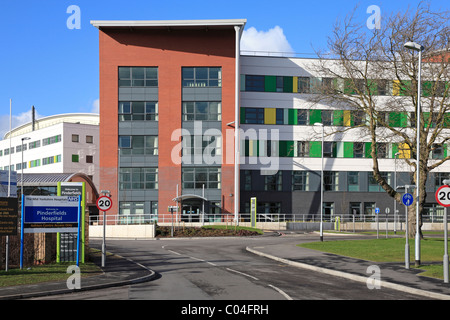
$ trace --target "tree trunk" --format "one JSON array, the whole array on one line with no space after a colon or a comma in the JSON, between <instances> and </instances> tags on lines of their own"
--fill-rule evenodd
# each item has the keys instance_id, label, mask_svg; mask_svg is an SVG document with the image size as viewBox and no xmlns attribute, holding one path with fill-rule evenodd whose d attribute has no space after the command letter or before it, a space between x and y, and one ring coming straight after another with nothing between
<instances>
[{"instance_id":1,"label":"tree trunk","mask_svg":"<svg viewBox=\"0 0 450 320\"><path fill-rule=\"evenodd\" d=\"M409 238L415 238L416 232L416 205L412 205L408 207L408 234ZM419 233L422 240L423 236L421 228L422 228L422 216L420 213L419 218Z\"/></svg>"}]
</instances>

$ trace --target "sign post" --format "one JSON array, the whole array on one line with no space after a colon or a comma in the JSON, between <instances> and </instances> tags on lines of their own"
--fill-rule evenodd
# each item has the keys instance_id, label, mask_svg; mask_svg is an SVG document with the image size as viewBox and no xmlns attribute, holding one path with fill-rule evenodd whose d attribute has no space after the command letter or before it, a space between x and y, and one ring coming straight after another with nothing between
<instances>
[{"instance_id":1,"label":"sign post","mask_svg":"<svg viewBox=\"0 0 450 320\"><path fill-rule=\"evenodd\" d=\"M256 223L257 207L257 199L256 197L252 197L250 200L250 204L251 222L251 227L254 228L256 227Z\"/></svg>"},{"instance_id":2,"label":"sign post","mask_svg":"<svg viewBox=\"0 0 450 320\"><path fill-rule=\"evenodd\" d=\"M436 192L435 196L438 203L444 207L444 218L443 222L444 234L444 250L443 263L444 283L449 283L449 270L448 247L448 241L447 218L447 209L450 205L450 185L444 185L439 188ZM448 181L446 180L444 183Z\"/></svg>"},{"instance_id":3,"label":"sign post","mask_svg":"<svg viewBox=\"0 0 450 320\"><path fill-rule=\"evenodd\" d=\"M105 239L106 235L106 211L110 210L112 206L112 201L110 197L105 195L104 195L100 197L99 197L96 203L97 207L100 211L103 211L103 233L102 254L102 262L101 266L105 268L106 254L106 243ZM109 195L109 191L102 191L102 193L108 193Z\"/></svg>"},{"instance_id":4,"label":"sign post","mask_svg":"<svg viewBox=\"0 0 450 320\"><path fill-rule=\"evenodd\" d=\"M376 218L377 230L377 239L379 239L379 216L380 210L377 206L375 209Z\"/></svg>"},{"instance_id":5,"label":"sign post","mask_svg":"<svg viewBox=\"0 0 450 320\"><path fill-rule=\"evenodd\" d=\"M409 243L409 239L408 230L409 232L408 223L408 206L410 206L413 202L413 195L409 193L408 192L408 186L406 186L405 192L406 192L402 197L402 201L405 206L405 225L406 223L405 230L405 236L406 240L405 247L405 269L409 269L410 267L410 256Z\"/></svg>"}]
</instances>

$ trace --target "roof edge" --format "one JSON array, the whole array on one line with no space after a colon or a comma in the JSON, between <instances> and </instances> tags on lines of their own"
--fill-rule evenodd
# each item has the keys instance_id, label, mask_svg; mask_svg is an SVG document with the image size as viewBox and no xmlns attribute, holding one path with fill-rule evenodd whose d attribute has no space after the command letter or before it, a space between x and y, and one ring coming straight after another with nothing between
<instances>
[{"instance_id":1,"label":"roof edge","mask_svg":"<svg viewBox=\"0 0 450 320\"><path fill-rule=\"evenodd\" d=\"M90 23L95 27L99 29L103 27L187 27L210 26L244 26L248 20L244 19L217 19L215 20L91 20Z\"/></svg>"}]
</instances>

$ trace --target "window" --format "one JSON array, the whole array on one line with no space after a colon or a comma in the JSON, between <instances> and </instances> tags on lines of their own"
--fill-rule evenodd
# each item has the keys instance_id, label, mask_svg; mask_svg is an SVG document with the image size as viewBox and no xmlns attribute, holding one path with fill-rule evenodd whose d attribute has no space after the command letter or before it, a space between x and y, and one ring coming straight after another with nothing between
<instances>
[{"instance_id":1,"label":"window","mask_svg":"<svg viewBox=\"0 0 450 320\"><path fill-rule=\"evenodd\" d=\"M72 134L72 142L79 142L79 135L75 134Z\"/></svg>"},{"instance_id":2,"label":"window","mask_svg":"<svg viewBox=\"0 0 450 320\"><path fill-rule=\"evenodd\" d=\"M434 175L435 184L436 190L443 185L444 185L443 180L450 179L450 173L444 172L435 172ZM411 177L411 181L413 178L414 177Z\"/></svg>"},{"instance_id":3,"label":"window","mask_svg":"<svg viewBox=\"0 0 450 320\"><path fill-rule=\"evenodd\" d=\"M354 142L353 151L353 157L356 158L363 158L364 156L364 143L362 142Z\"/></svg>"},{"instance_id":4,"label":"window","mask_svg":"<svg viewBox=\"0 0 450 320\"><path fill-rule=\"evenodd\" d=\"M119 177L119 184L120 190L153 190L158 189L158 168L120 168Z\"/></svg>"},{"instance_id":5,"label":"window","mask_svg":"<svg viewBox=\"0 0 450 320\"><path fill-rule=\"evenodd\" d=\"M158 121L158 102L141 101L125 102L121 101L123 102L119 102L119 121Z\"/></svg>"},{"instance_id":6,"label":"window","mask_svg":"<svg viewBox=\"0 0 450 320\"><path fill-rule=\"evenodd\" d=\"M41 165L41 160L39 159L35 160L30 161L30 168L37 167Z\"/></svg>"},{"instance_id":7,"label":"window","mask_svg":"<svg viewBox=\"0 0 450 320\"><path fill-rule=\"evenodd\" d=\"M339 191L338 184L338 172L328 171L324 171L323 173L324 175L323 180L324 186L324 190L327 191Z\"/></svg>"},{"instance_id":8,"label":"window","mask_svg":"<svg viewBox=\"0 0 450 320\"><path fill-rule=\"evenodd\" d=\"M359 188L359 172L348 172L348 191L360 191Z\"/></svg>"},{"instance_id":9,"label":"window","mask_svg":"<svg viewBox=\"0 0 450 320\"><path fill-rule=\"evenodd\" d=\"M298 92L301 93L310 93L310 78L308 77L298 77Z\"/></svg>"},{"instance_id":10,"label":"window","mask_svg":"<svg viewBox=\"0 0 450 320\"><path fill-rule=\"evenodd\" d=\"M324 218L326 219L330 219L334 214L334 202L324 202L323 205L323 210Z\"/></svg>"},{"instance_id":11,"label":"window","mask_svg":"<svg viewBox=\"0 0 450 320\"><path fill-rule=\"evenodd\" d=\"M251 191L252 185L252 178L251 171L249 170L244 170L243 173L244 190L247 191Z\"/></svg>"},{"instance_id":12,"label":"window","mask_svg":"<svg viewBox=\"0 0 450 320\"><path fill-rule=\"evenodd\" d=\"M245 115L245 119L244 123L249 124L264 124L264 108L246 108Z\"/></svg>"},{"instance_id":13,"label":"window","mask_svg":"<svg viewBox=\"0 0 450 320\"><path fill-rule=\"evenodd\" d=\"M262 75L246 75L245 80L245 85L246 91L260 92L264 92L265 88L265 77Z\"/></svg>"},{"instance_id":14,"label":"window","mask_svg":"<svg viewBox=\"0 0 450 320\"><path fill-rule=\"evenodd\" d=\"M309 119L308 115L309 113L307 109L299 109L297 112L297 121L298 125L308 125L309 123Z\"/></svg>"},{"instance_id":15,"label":"window","mask_svg":"<svg viewBox=\"0 0 450 320\"><path fill-rule=\"evenodd\" d=\"M375 213L376 203L374 202L364 202L364 214L367 215L374 215Z\"/></svg>"},{"instance_id":16,"label":"window","mask_svg":"<svg viewBox=\"0 0 450 320\"><path fill-rule=\"evenodd\" d=\"M309 157L309 141L297 141L297 157Z\"/></svg>"},{"instance_id":17,"label":"window","mask_svg":"<svg viewBox=\"0 0 450 320\"><path fill-rule=\"evenodd\" d=\"M158 155L158 136L119 136L119 148L121 148L122 155Z\"/></svg>"},{"instance_id":18,"label":"window","mask_svg":"<svg viewBox=\"0 0 450 320\"><path fill-rule=\"evenodd\" d=\"M158 87L158 67L119 67L119 87Z\"/></svg>"},{"instance_id":19,"label":"window","mask_svg":"<svg viewBox=\"0 0 450 320\"><path fill-rule=\"evenodd\" d=\"M37 141L30 142L29 145L29 149L32 149L40 147L41 142L39 141L41 140L37 140Z\"/></svg>"},{"instance_id":20,"label":"window","mask_svg":"<svg viewBox=\"0 0 450 320\"><path fill-rule=\"evenodd\" d=\"M350 202L349 207L350 214L355 215L359 215L361 212L361 203L359 202Z\"/></svg>"},{"instance_id":21,"label":"window","mask_svg":"<svg viewBox=\"0 0 450 320\"><path fill-rule=\"evenodd\" d=\"M203 184L206 189L221 189L221 168L207 167L209 168L201 167L183 167L182 170L182 187L188 189L203 189Z\"/></svg>"},{"instance_id":22,"label":"window","mask_svg":"<svg viewBox=\"0 0 450 320\"><path fill-rule=\"evenodd\" d=\"M182 70L182 83L183 87L221 87L222 83L222 73L220 67L183 67Z\"/></svg>"},{"instance_id":23,"label":"window","mask_svg":"<svg viewBox=\"0 0 450 320\"><path fill-rule=\"evenodd\" d=\"M386 143L377 143L377 157L380 158L388 158L388 144Z\"/></svg>"},{"instance_id":24,"label":"window","mask_svg":"<svg viewBox=\"0 0 450 320\"><path fill-rule=\"evenodd\" d=\"M282 76L276 76L276 92L283 92L283 82L284 84L283 78Z\"/></svg>"},{"instance_id":25,"label":"window","mask_svg":"<svg viewBox=\"0 0 450 320\"><path fill-rule=\"evenodd\" d=\"M326 126L330 126L333 125L333 110L322 110L322 124Z\"/></svg>"},{"instance_id":26,"label":"window","mask_svg":"<svg viewBox=\"0 0 450 320\"><path fill-rule=\"evenodd\" d=\"M93 142L93 136L87 135L86 138L86 143L88 143L92 144Z\"/></svg>"},{"instance_id":27,"label":"window","mask_svg":"<svg viewBox=\"0 0 450 320\"><path fill-rule=\"evenodd\" d=\"M276 111L276 124L284 124L284 110L279 108L277 108Z\"/></svg>"},{"instance_id":28,"label":"window","mask_svg":"<svg viewBox=\"0 0 450 320\"><path fill-rule=\"evenodd\" d=\"M328 158L332 158L336 157L336 154L337 146L336 142L324 142L324 145L323 156Z\"/></svg>"},{"instance_id":29,"label":"window","mask_svg":"<svg viewBox=\"0 0 450 320\"><path fill-rule=\"evenodd\" d=\"M383 189L374 178L373 172L368 172L369 192L381 192L385 191ZM380 175L385 179L388 184L389 182L390 174L386 172L380 172Z\"/></svg>"},{"instance_id":30,"label":"window","mask_svg":"<svg viewBox=\"0 0 450 320\"><path fill-rule=\"evenodd\" d=\"M75 154L73 154L72 157L72 162L77 163L79 162L79 155Z\"/></svg>"},{"instance_id":31,"label":"window","mask_svg":"<svg viewBox=\"0 0 450 320\"><path fill-rule=\"evenodd\" d=\"M50 137L42 140L42 144L43 146L53 144L59 142L61 142L61 135L57 135L57 136Z\"/></svg>"},{"instance_id":32,"label":"window","mask_svg":"<svg viewBox=\"0 0 450 320\"><path fill-rule=\"evenodd\" d=\"M353 114L354 124L356 126L360 125L360 126L365 124L365 120L366 116L364 112L362 111L353 111L352 114Z\"/></svg>"},{"instance_id":33,"label":"window","mask_svg":"<svg viewBox=\"0 0 450 320\"><path fill-rule=\"evenodd\" d=\"M268 191L281 191L282 189L282 173L283 172L279 171L277 173L272 175L268 175L264 176L265 182L265 190Z\"/></svg>"},{"instance_id":34,"label":"window","mask_svg":"<svg viewBox=\"0 0 450 320\"><path fill-rule=\"evenodd\" d=\"M93 163L93 156L91 155L86 155L86 163Z\"/></svg>"},{"instance_id":35,"label":"window","mask_svg":"<svg viewBox=\"0 0 450 320\"><path fill-rule=\"evenodd\" d=\"M309 172L307 171L293 171L292 174L292 181L293 191L297 190L300 191L309 191Z\"/></svg>"},{"instance_id":36,"label":"window","mask_svg":"<svg viewBox=\"0 0 450 320\"><path fill-rule=\"evenodd\" d=\"M23 145L20 145L16 146L16 151L17 153L23 151L21 150L26 151L27 149L27 144L23 144ZM2 156L2 152L0 150L0 156ZM23 148L21 147L23 146Z\"/></svg>"},{"instance_id":37,"label":"window","mask_svg":"<svg viewBox=\"0 0 450 320\"><path fill-rule=\"evenodd\" d=\"M443 159L444 157L444 152L443 145L441 144L433 144L432 147L432 159Z\"/></svg>"},{"instance_id":38,"label":"window","mask_svg":"<svg viewBox=\"0 0 450 320\"><path fill-rule=\"evenodd\" d=\"M221 155L221 136L215 136L203 135L199 136L190 135L186 136L183 136L182 150L183 164L200 163L204 163L211 164L215 162L217 163L221 159L214 157L217 155Z\"/></svg>"},{"instance_id":39,"label":"window","mask_svg":"<svg viewBox=\"0 0 450 320\"><path fill-rule=\"evenodd\" d=\"M221 102L204 101L206 102L183 102L183 120L186 121L204 120L209 121L221 121Z\"/></svg>"},{"instance_id":40,"label":"window","mask_svg":"<svg viewBox=\"0 0 450 320\"><path fill-rule=\"evenodd\" d=\"M277 214L281 213L281 202L258 202L257 205L257 213Z\"/></svg>"}]
</instances>

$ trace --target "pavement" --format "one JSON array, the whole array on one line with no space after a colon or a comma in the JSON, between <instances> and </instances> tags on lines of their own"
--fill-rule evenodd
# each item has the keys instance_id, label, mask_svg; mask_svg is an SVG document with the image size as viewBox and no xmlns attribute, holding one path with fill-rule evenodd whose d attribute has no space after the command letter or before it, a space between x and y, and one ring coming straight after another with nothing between
<instances>
[{"instance_id":1,"label":"pavement","mask_svg":"<svg viewBox=\"0 0 450 320\"><path fill-rule=\"evenodd\" d=\"M291 245L283 244L257 245L246 247L247 251L265 257L300 268L316 271L365 283L372 288L389 288L418 295L428 299L445 300L450 300L450 284L438 279L419 276L420 271L413 268L415 261L411 261L411 269L405 269L404 263L378 263L320 252L295 246L295 240ZM153 280L158 277L155 272L138 263L117 255L107 256L106 265L101 274L81 278L81 289L68 290L66 281L40 283L35 285L24 285L0 288L0 300L13 300L70 293L75 291L92 290L134 284ZM101 261L97 260L96 264L101 265Z\"/></svg>"}]
</instances>

